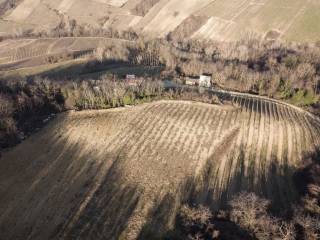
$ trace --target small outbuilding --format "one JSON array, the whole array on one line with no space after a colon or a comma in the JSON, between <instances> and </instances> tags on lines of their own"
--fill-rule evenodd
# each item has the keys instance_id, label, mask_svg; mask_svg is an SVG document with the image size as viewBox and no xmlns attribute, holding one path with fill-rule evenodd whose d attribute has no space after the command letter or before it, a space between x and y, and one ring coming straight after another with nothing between
<instances>
[{"instance_id":1,"label":"small outbuilding","mask_svg":"<svg viewBox=\"0 0 320 240\"><path fill-rule=\"evenodd\" d=\"M200 74L199 82L199 86L204 87L211 87L212 83L211 85L211 75L205 74L201 75Z\"/></svg>"},{"instance_id":2,"label":"small outbuilding","mask_svg":"<svg viewBox=\"0 0 320 240\"><path fill-rule=\"evenodd\" d=\"M142 79L138 78L133 74L127 74L126 77L126 81L129 86L138 86L142 83Z\"/></svg>"},{"instance_id":3,"label":"small outbuilding","mask_svg":"<svg viewBox=\"0 0 320 240\"><path fill-rule=\"evenodd\" d=\"M211 75L207 74L203 74L197 77L186 77L185 79L185 83L186 85L195 86L206 87L210 87L212 86L211 81Z\"/></svg>"},{"instance_id":4,"label":"small outbuilding","mask_svg":"<svg viewBox=\"0 0 320 240\"><path fill-rule=\"evenodd\" d=\"M126 74L126 80L131 80L136 79L136 76L133 74Z\"/></svg>"},{"instance_id":5,"label":"small outbuilding","mask_svg":"<svg viewBox=\"0 0 320 240\"><path fill-rule=\"evenodd\" d=\"M186 77L185 79L185 83L186 85L195 86L199 85L199 78L191 77Z\"/></svg>"}]
</instances>

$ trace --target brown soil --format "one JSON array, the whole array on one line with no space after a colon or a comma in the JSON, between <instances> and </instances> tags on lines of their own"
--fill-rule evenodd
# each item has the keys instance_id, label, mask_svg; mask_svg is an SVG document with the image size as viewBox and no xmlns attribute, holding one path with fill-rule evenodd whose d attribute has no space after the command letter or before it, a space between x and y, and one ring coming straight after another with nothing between
<instances>
[{"instance_id":1,"label":"brown soil","mask_svg":"<svg viewBox=\"0 0 320 240\"><path fill-rule=\"evenodd\" d=\"M251 190L270 198L278 206L289 205L296 197L292 176L302 156L295 152L285 162L283 157L288 145L291 150L299 148L295 145L302 141L301 137L311 138L309 142L315 141L319 132L312 129L311 125L318 124L294 109L289 110L301 118L290 118L288 107L262 99L258 108L257 100L248 98L243 102L238 95L233 107L221 105L213 105L183 101L161 101L133 107L99 111L69 112L60 115L47 126L15 148L4 153L0 161L0 239L119 239L135 239L142 236L146 232L152 231L160 235L173 227L176 214L182 202L191 201L208 204L214 208L222 206L236 193L243 190ZM282 112L281 118L277 120L275 111ZM264 109L265 104L269 106L270 115ZM301 132L296 132L295 124L301 128ZM313 151L315 146L303 150Z\"/></svg>"}]
</instances>

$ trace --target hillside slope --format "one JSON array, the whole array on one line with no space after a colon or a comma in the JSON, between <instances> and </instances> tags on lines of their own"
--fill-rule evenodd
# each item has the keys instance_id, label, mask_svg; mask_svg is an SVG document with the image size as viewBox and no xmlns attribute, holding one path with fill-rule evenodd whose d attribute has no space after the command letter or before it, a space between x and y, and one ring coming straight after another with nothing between
<instances>
[{"instance_id":1,"label":"hillside slope","mask_svg":"<svg viewBox=\"0 0 320 240\"><path fill-rule=\"evenodd\" d=\"M156 36L163 36L176 29L181 29L183 25L190 24L190 20L200 19L198 23L193 23L198 28L191 34L187 31L185 37L201 38L230 41L246 37L248 34L270 38L278 38L293 41L308 41L313 42L320 39L320 27L318 23L320 19L320 2L315 0L194 0L181 1L175 0L54 0L23 0L15 9L7 11L0 22L0 33L4 34L18 31L22 29L35 28L46 29L54 26L59 22L61 13L67 15L81 24L89 24L95 26L113 27L120 30L127 30L131 28L136 31L142 32ZM203 23L202 19L207 19Z\"/></svg>"},{"instance_id":2,"label":"hillside slope","mask_svg":"<svg viewBox=\"0 0 320 240\"><path fill-rule=\"evenodd\" d=\"M289 106L263 99L259 99L235 95L232 99L233 105L220 106L180 101L161 101L129 108L99 111L70 112L62 114L42 130L15 148L3 154L0 160L0 239L47 239L61 237L68 239L115 239L121 237L128 239L135 239L151 232L160 234L166 232L172 226L176 212L181 203L187 200L200 203L206 203L215 208L222 206L236 193L242 190L253 191L272 200L275 207L289 206L297 198L292 176L304 156L314 152L320 145L320 125L318 121L305 113Z\"/></svg>"}]
</instances>

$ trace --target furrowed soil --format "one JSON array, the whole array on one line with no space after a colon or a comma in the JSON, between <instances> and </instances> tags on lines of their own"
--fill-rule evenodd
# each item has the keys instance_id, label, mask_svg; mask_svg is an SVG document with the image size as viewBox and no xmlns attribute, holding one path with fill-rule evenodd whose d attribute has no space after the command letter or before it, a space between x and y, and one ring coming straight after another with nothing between
<instances>
[{"instance_id":1,"label":"furrowed soil","mask_svg":"<svg viewBox=\"0 0 320 240\"><path fill-rule=\"evenodd\" d=\"M297 42L308 42L313 43L318 41L320 36L319 14L320 4L317 0L191 0L176 0L76 0L19 0L17 7L10 9L4 8L2 12L2 19L0 19L0 36L15 35L22 31L33 30L47 30L56 27L60 21L59 13L76 20L78 24L84 24L99 27L102 20L104 28L120 30L131 30L145 34L149 37L163 37L177 29L186 31L185 37L189 38L234 41L241 40L253 34L257 37Z\"/></svg>"},{"instance_id":2,"label":"furrowed soil","mask_svg":"<svg viewBox=\"0 0 320 240\"><path fill-rule=\"evenodd\" d=\"M287 105L272 101L235 95L231 100L233 105L214 105L185 101L160 101L137 106L109 110L74 112L63 113L34 135L16 147L2 154L0 162L0 239L132 239L143 238L151 233L159 236L172 228L179 205L187 201L206 204L216 209L225 206L226 202L236 193L244 190L253 191L272 200L273 207L285 207L296 200L297 196L292 177L304 156L317 150L320 143L320 122L309 114Z\"/></svg>"}]
</instances>

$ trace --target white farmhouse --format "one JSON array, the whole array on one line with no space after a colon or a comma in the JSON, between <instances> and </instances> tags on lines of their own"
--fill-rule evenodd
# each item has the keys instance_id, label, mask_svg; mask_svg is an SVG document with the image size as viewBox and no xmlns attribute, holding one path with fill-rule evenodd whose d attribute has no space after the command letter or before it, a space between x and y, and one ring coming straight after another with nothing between
<instances>
[{"instance_id":1,"label":"white farmhouse","mask_svg":"<svg viewBox=\"0 0 320 240\"><path fill-rule=\"evenodd\" d=\"M200 75L199 82L199 86L204 87L211 87L211 76L207 75Z\"/></svg>"}]
</instances>

